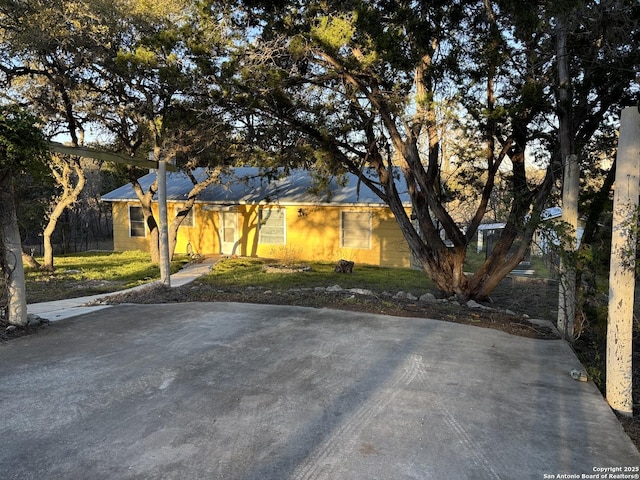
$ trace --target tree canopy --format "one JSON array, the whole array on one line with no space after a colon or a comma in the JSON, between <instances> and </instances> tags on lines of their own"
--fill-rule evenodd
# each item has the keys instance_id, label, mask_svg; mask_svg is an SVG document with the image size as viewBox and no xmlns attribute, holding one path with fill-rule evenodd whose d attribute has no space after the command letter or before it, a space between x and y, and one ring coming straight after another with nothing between
<instances>
[{"instance_id":1,"label":"tree canopy","mask_svg":"<svg viewBox=\"0 0 640 480\"><path fill-rule=\"evenodd\" d=\"M524 258L545 208L555 204L567 151L584 161L594 157L587 153L616 121L620 107L638 101L639 7L634 0L539 2L527 10L514 0L398 1L366 0L260 1L147 2L142 0L84 1L0 0L0 72L9 96L30 104L56 132L65 131L79 144L86 126L94 125L127 153L153 148L157 155L177 156L186 166L253 162L265 166L304 166L326 176L354 173L389 205L418 264L446 295L483 299ZM466 251L482 221L492 216L498 192L506 226L499 240L480 268L469 277L463 270ZM400 200L398 176L402 176L412 201L408 211ZM562 149L558 130L566 130L569 140Z\"/></svg>"},{"instance_id":2,"label":"tree canopy","mask_svg":"<svg viewBox=\"0 0 640 480\"><path fill-rule=\"evenodd\" d=\"M280 7L252 2L256 36L238 52L233 69L238 78L237 103L256 112L256 137L274 139L272 150L281 153L291 149L315 167L335 173L345 170L358 174L365 168L374 168L378 179L360 178L390 206L417 260L444 293L482 299L524 258L543 211L561 182L563 160L559 148L557 120L562 114L569 118L574 152L580 152L605 120L637 95L636 70L638 31L638 7L634 2L584 2L542 3L528 10L511 1L401 2L316 2L285 2ZM491 196L500 177L508 186L507 226L486 262L470 278L463 273L464 253L489 209ZM443 169L447 162L457 164L461 182L475 186L475 212L463 219L454 210ZM559 99L555 42L559 17L571 14L567 47L572 84L568 98ZM405 178L412 201L412 212L403 209L394 179L399 173ZM462 147L443 157L443 137L458 138ZM537 172L541 167L547 171L541 180ZM476 148L467 149L469 139Z\"/></svg>"}]
</instances>

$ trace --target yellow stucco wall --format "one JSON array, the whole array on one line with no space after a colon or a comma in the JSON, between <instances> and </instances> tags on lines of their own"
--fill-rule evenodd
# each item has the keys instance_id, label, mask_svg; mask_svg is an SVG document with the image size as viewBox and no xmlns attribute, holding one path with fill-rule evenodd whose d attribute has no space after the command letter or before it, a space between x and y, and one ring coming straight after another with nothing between
<instances>
[{"instance_id":1,"label":"yellow stucco wall","mask_svg":"<svg viewBox=\"0 0 640 480\"><path fill-rule=\"evenodd\" d=\"M195 204L194 209L194 227L180 226L175 253L187 253L189 243L193 252L201 254L236 254L240 256L247 256L293 260L322 261L352 260L357 263L386 266L406 267L410 266L410 255L408 247L392 214L388 208L377 208L337 206L286 206L286 244L263 244L259 242L258 220L260 208L284 208L279 206L240 205L234 208L221 208L211 205ZM372 231L370 248L341 248L341 211L372 213ZM116 250L148 249L148 238L130 238L128 206L137 203L113 202L114 246ZM230 221L237 220L236 243L222 243L220 228L224 216ZM168 204L169 219L174 216L176 204ZM304 215L298 214L301 208Z\"/></svg>"}]
</instances>

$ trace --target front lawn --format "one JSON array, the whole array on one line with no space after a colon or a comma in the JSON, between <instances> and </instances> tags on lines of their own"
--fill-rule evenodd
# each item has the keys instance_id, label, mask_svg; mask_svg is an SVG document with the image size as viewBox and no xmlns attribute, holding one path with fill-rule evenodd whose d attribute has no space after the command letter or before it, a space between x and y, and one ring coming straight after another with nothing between
<instances>
[{"instance_id":1,"label":"front lawn","mask_svg":"<svg viewBox=\"0 0 640 480\"><path fill-rule=\"evenodd\" d=\"M290 273L273 273L264 271L264 266L270 264L263 259L245 258L219 260L211 274L201 279L205 283L215 288L263 287L275 290L283 290L294 288L328 287L337 284L344 289L353 288L368 289L380 292L387 290L395 292L401 290L418 296L433 289L433 284L422 271L403 268L390 268L356 264L351 274L339 274L334 271L336 263L320 262L305 262L304 265L310 267L309 271Z\"/></svg>"},{"instance_id":2,"label":"front lawn","mask_svg":"<svg viewBox=\"0 0 640 480\"><path fill-rule=\"evenodd\" d=\"M113 252L95 251L56 256L54 260L55 271L53 273L27 268L25 272L28 303L50 301L111 292L122 290L155 280L160 278L159 266L152 263L150 254L141 251ZM185 256L176 256L172 262L171 273L178 271L182 265L188 263L189 258Z\"/></svg>"}]
</instances>

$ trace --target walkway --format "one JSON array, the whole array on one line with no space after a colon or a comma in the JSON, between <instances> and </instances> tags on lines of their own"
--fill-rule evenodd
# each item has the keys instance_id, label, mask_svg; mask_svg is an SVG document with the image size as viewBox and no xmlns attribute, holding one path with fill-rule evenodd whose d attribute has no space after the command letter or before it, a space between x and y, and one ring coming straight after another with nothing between
<instances>
[{"instance_id":1,"label":"walkway","mask_svg":"<svg viewBox=\"0 0 640 480\"><path fill-rule=\"evenodd\" d=\"M55 321L73 317L87 313L110 307L110 305L102 305L86 306L91 302L108 297L113 294L119 294L124 292L140 290L148 287L158 282L141 285L133 288L116 292L67 299L48 302L35 303L28 305L28 313L33 314L50 321ZM207 257L200 263L195 263L189 264L176 273L170 276L170 283L172 288L185 285L210 272L213 266L219 259L219 257Z\"/></svg>"}]
</instances>

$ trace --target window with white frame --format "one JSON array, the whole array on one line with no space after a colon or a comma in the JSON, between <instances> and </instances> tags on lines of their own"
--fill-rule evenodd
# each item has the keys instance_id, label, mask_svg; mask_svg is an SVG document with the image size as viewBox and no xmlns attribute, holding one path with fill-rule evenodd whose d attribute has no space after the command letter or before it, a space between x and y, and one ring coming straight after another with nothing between
<instances>
[{"instance_id":1,"label":"window with white frame","mask_svg":"<svg viewBox=\"0 0 640 480\"><path fill-rule=\"evenodd\" d=\"M136 206L129 206L129 223L130 237L145 237L146 233L144 215L142 207Z\"/></svg>"},{"instance_id":2,"label":"window with white frame","mask_svg":"<svg viewBox=\"0 0 640 480\"><path fill-rule=\"evenodd\" d=\"M286 210L283 208L269 208L271 209L261 208L259 214L259 223L260 227L259 232L259 242L262 244L273 244L284 245L286 242Z\"/></svg>"},{"instance_id":3,"label":"window with white frame","mask_svg":"<svg viewBox=\"0 0 640 480\"><path fill-rule=\"evenodd\" d=\"M181 222L180 227L195 227L195 221L194 208L192 207ZM176 207L175 212L176 216L178 213L183 207Z\"/></svg>"},{"instance_id":4,"label":"window with white frame","mask_svg":"<svg viewBox=\"0 0 640 480\"><path fill-rule=\"evenodd\" d=\"M371 249L372 225L372 216L371 212L341 212L341 246L345 248Z\"/></svg>"}]
</instances>

